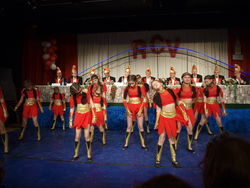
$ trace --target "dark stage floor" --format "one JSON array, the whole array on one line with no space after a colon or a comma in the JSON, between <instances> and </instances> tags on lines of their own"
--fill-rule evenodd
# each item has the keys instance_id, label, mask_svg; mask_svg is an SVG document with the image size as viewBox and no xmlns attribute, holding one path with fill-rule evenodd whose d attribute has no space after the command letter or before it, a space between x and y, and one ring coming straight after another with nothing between
<instances>
[{"instance_id":1,"label":"dark stage floor","mask_svg":"<svg viewBox=\"0 0 250 188\"><path fill-rule=\"evenodd\" d=\"M81 156L78 161L71 161L73 153L74 137L74 130L67 129L65 133L60 129L52 131L48 128L42 128L42 141L38 143L35 136L33 126L27 130L24 141L17 141L18 131L11 132L9 135L10 139L10 155L1 155L1 160L4 160L4 166L6 173L4 180L4 185L6 188L17 187L23 187L27 188L32 187L67 187L76 188L83 187L92 188L107 187L111 188L116 187L123 188L132 187L154 176L166 173L170 173L182 178L197 188L203 187L201 171L199 167L199 163L202 159L206 145L212 137L206 134L205 129L201 134L198 143L194 142L193 146L196 151L193 155L186 150L186 132L183 128L177 154L177 158L183 167L178 169L172 167L170 159L169 145L165 142L162 158L162 167L154 167L156 146L157 142L157 134L154 130L153 134L147 135L147 142L150 150L145 151L140 148L139 137L137 131L132 135L128 150L122 151L125 135L125 131L108 131L107 136L107 146L102 146L99 132L96 130L93 146L93 162L88 162L85 153L85 144L82 138L81 149ZM250 133L241 134L235 133L237 135L250 140Z\"/></svg>"}]
</instances>

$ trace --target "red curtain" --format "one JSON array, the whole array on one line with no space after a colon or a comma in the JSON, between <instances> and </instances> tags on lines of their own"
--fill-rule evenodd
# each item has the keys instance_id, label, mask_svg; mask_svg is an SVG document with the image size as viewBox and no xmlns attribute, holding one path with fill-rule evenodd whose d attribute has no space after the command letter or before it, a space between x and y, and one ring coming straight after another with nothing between
<instances>
[{"instance_id":1,"label":"red curtain","mask_svg":"<svg viewBox=\"0 0 250 188\"><path fill-rule=\"evenodd\" d=\"M250 29L229 29L228 50L228 52L229 64L233 65L236 64L240 65L242 70L250 74ZM241 51L244 58L243 60L233 60L233 55L235 51L235 45L237 38L239 39L241 46ZM234 74L232 73L234 72L230 71L229 76L231 76ZM233 70L235 69L231 69Z\"/></svg>"},{"instance_id":2,"label":"red curtain","mask_svg":"<svg viewBox=\"0 0 250 188\"><path fill-rule=\"evenodd\" d=\"M46 68L42 58L43 52L43 48L41 45L42 41L48 41L52 39L57 40L57 45L58 49L57 49L56 53L58 57L56 61L56 65L59 66L63 75L66 79L70 78L72 65L78 65L77 60L77 34L60 34L55 37L48 36L44 37L39 36L38 31L37 33L37 28L28 28L25 33L25 36L23 52L22 75L22 80L30 79L34 84L40 85L38 84L46 84L56 77L56 72Z\"/></svg>"}]
</instances>

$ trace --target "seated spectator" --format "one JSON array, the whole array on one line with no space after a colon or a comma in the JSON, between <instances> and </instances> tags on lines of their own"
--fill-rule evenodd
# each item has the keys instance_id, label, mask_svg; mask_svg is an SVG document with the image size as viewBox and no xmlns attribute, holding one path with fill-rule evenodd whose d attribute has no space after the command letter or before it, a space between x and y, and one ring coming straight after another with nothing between
<instances>
[{"instance_id":1,"label":"seated spectator","mask_svg":"<svg viewBox=\"0 0 250 188\"><path fill-rule=\"evenodd\" d=\"M183 180L173 175L169 174L166 174L158 176L152 178L138 186L135 187L137 188L192 188L192 186L187 183Z\"/></svg>"},{"instance_id":2,"label":"seated spectator","mask_svg":"<svg viewBox=\"0 0 250 188\"><path fill-rule=\"evenodd\" d=\"M206 188L223 188L221 187L232 188L238 187L241 188L250 188L250 165L249 161L250 157L250 143L242 139L230 136L228 133L223 133L222 135L217 137L210 143L208 145L206 149L205 157L201 163L203 167L203 181Z\"/></svg>"}]
</instances>

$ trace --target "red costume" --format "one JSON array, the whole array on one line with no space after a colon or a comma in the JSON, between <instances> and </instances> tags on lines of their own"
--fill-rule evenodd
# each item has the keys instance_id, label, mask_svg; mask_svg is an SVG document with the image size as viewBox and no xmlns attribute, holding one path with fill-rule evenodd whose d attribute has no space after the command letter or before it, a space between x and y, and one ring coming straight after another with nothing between
<instances>
[{"instance_id":1,"label":"red costume","mask_svg":"<svg viewBox=\"0 0 250 188\"><path fill-rule=\"evenodd\" d=\"M23 118L25 118L25 119L34 117L38 116L38 105L41 106L42 106L40 100L40 90L36 89L38 88L33 88L31 89L23 89L21 92L21 96L25 98L25 102L23 106Z\"/></svg>"},{"instance_id":2,"label":"red costume","mask_svg":"<svg viewBox=\"0 0 250 188\"><path fill-rule=\"evenodd\" d=\"M143 106L145 106L145 101L143 101L143 97L147 96L146 95L145 87L143 86L134 86L136 87L131 87L125 88L124 93L124 106L129 109L132 114L132 118L134 121L138 118L136 116L139 111L141 109L143 114ZM129 96L129 102L126 101L127 96Z\"/></svg>"},{"instance_id":3,"label":"red costume","mask_svg":"<svg viewBox=\"0 0 250 188\"><path fill-rule=\"evenodd\" d=\"M189 86L183 85L185 86L181 86L183 87L181 88L176 89L176 92L178 92L178 95L180 100L183 99L191 99L196 98L197 90L197 88L193 86L187 85ZM185 104L185 106L186 112L190 120L192 125L194 126L195 122L195 118L194 113L192 106L192 104Z\"/></svg>"},{"instance_id":4,"label":"red costume","mask_svg":"<svg viewBox=\"0 0 250 188\"><path fill-rule=\"evenodd\" d=\"M74 96L70 96L70 108L74 108L76 105L77 109L75 115L74 122L72 128L78 128L76 129L83 128L87 128L91 123L92 117L91 110L89 105L90 103L90 99L89 92L85 93L85 92L77 94Z\"/></svg>"},{"instance_id":5,"label":"red costume","mask_svg":"<svg viewBox=\"0 0 250 188\"><path fill-rule=\"evenodd\" d=\"M203 115L205 114L204 107L204 102L203 98L204 88L198 88L197 93L197 98L194 108L194 113L198 112L199 114L203 114Z\"/></svg>"},{"instance_id":6,"label":"red costume","mask_svg":"<svg viewBox=\"0 0 250 188\"><path fill-rule=\"evenodd\" d=\"M181 107L177 106L176 107L175 111L171 112L169 112L161 111L161 112L158 123L158 134L162 134L165 129L168 136L169 139L171 136L176 137L177 135L177 126L176 121L178 121L186 125L187 123L182 114ZM154 101L157 105L157 100L160 101L161 106L158 107L160 107L175 103L175 101L173 97L174 93L170 88L169 90L163 90L163 92L160 92L154 96ZM171 95L170 90L172 91L172 93Z\"/></svg>"},{"instance_id":7,"label":"red costume","mask_svg":"<svg viewBox=\"0 0 250 188\"><path fill-rule=\"evenodd\" d=\"M92 100L94 104L100 104L100 107L94 107L94 110L93 108L96 118L97 118L96 123L92 124L95 125L100 126L104 126L105 124L105 119L106 109L102 109L103 105L107 106L107 103L106 98L102 97L103 96L98 95L95 93L97 86L95 84L88 87L88 90L92 98ZM102 87L102 92L106 93L107 92L107 88L105 84L104 84L99 87Z\"/></svg>"},{"instance_id":8,"label":"red costume","mask_svg":"<svg viewBox=\"0 0 250 188\"><path fill-rule=\"evenodd\" d=\"M65 95L62 93L53 93L51 97L51 100L53 100L53 104L52 111L54 115L60 115L60 116L64 114L64 109L66 108L65 101Z\"/></svg>"},{"instance_id":9,"label":"red costume","mask_svg":"<svg viewBox=\"0 0 250 188\"><path fill-rule=\"evenodd\" d=\"M1 120L4 124L6 120L6 118L4 114L5 113L7 113L7 107L3 97L3 92L1 87L0 90L0 122Z\"/></svg>"},{"instance_id":10,"label":"red costume","mask_svg":"<svg viewBox=\"0 0 250 188\"><path fill-rule=\"evenodd\" d=\"M213 115L216 119L217 115L220 116L221 116L220 106L219 105L216 99L214 99L210 100L211 97L216 97L220 96L223 97L223 93L222 89L218 86L214 85L213 87L208 87L204 90L204 94L207 98L206 103L206 108L208 112L208 116L212 116Z\"/></svg>"}]
</instances>

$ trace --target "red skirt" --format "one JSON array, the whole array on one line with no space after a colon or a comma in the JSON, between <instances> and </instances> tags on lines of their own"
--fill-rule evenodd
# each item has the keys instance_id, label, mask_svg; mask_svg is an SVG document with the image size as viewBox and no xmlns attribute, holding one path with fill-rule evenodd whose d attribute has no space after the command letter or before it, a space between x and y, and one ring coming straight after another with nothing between
<instances>
[{"instance_id":1,"label":"red skirt","mask_svg":"<svg viewBox=\"0 0 250 188\"><path fill-rule=\"evenodd\" d=\"M54 115L58 115L62 116L64 113L64 106L62 105L54 105L53 104L52 111Z\"/></svg>"},{"instance_id":2,"label":"red skirt","mask_svg":"<svg viewBox=\"0 0 250 188\"><path fill-rule=\"evenodd\" d=\"M99 127L100 126L104 126L105 124L104 116L104 112L103 111L99 111L97 112L95 108L94 110L97 120L96 119L96 123L92 123L92 125L95 125Z\"/></svg>"},{"instance_id":3,"label":"red skirt","mask_svg":"<svg viewBox=\"0 0 250 188\"><path fill-rule=\"evenodd\" d=\"M196 102L194 108L194 113L198 112L199 114L203 114L204 116L205 112L204 107L204 102Z\"/></svg>"},{"instance_id":4,"label":"red skirt","mask_svg":"<svg viewBox=\"0 0 250 188\"><path fill-rule=\"evenodd\" d=\"M186 109L186 112L189 118L192 125L193 127L195 124L195 119L194 112L192 108L188 109Z\"/></svg>"},{"instance_id":5,"label":"red skirt","mask_svg":"<svg viewBox=\"0 0 250 188\"><path fill-rule=\"evenodd\" d=\"M0 107L0 121L4 123L6 122L6 118L4 116L4 112L1 106Z\"/></svg>"},{"instance_id":6,"label":"red skirt","mask_svg":"<svg viewBox=\"0 0 250 188\"><path fill-rule=\"evenodd\" d=\"M129 103L127 104L128 108L132 114L132 117L133 121L137 120L137 114L139 111L142 104L143 103L135 104ZM143 114L143 109L142 112Z\"/></svg>"},{"instance_id":7,"label":"red skirt","mask_svg":"<svg viewBox=\"0 0 250 188\"><path fill-rule=\"evenodd\" d=\"M23 105L23 118L25 119L34 117L38 116L38 108L37 104L32 104L34 105Z\"/></svg>"},{"instance_id":8,"label":"red skirt","mask_svg":"<svg viewBox=\"0 0 250 188\"><path fill-rule=\"evenodd\" d=\"M75 114L74 123L72 127L72 128L76 128L78 129L83 128L87 128L89 124L90 126L92 118L91 116L91 112L90 111L85 113L80 113L76 112Z\"/></svg>"},{"instance_id":9,"label":"red skirt","mask_svg":"<svg viewBox=\"0 0 250 188\"><path fill-rule=\"evenodd\" d=\"M167 134L168 138L175 137L176 137L177 133L177 129L178 129L176 121L182 122L181 123L186 125L187 123L187 122L182 115L183 114L179 114L179 112L177 109L175 117L171 118L167 118L161 115L160 116L158 124L158 133L159 135L163 133L164 131L165 130Z\"/></svg>"},{"instance_id":10,"label":"red skirt","mask_svg":"<svg viewBox=\"0 0 250 188\"><path fill-rule=\"evenodd\" d=\"M220 107L218 103L214 104L208 104L207 102L206 106L208 111L208 115L209 117L213 115L215 118L218 116L220 117L221 115Z\"/></svg>"}]
</instances>

